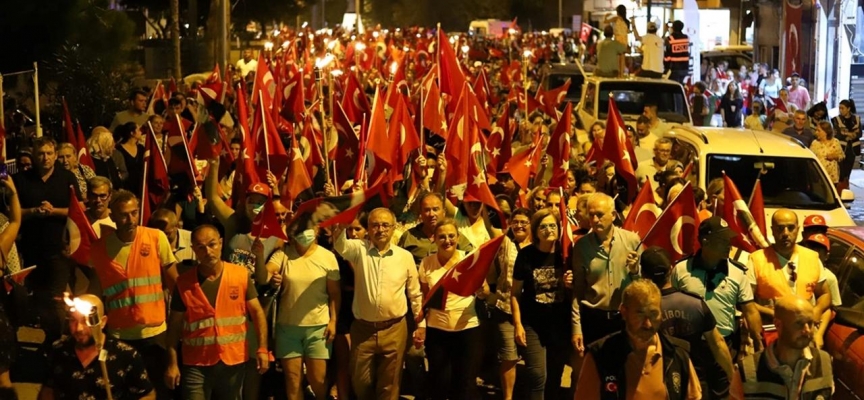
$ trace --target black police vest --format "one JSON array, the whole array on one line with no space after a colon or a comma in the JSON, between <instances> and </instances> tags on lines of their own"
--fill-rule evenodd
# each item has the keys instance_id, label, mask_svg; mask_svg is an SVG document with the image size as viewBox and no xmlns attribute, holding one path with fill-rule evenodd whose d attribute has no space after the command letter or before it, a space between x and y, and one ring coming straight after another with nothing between
<instances>
[{"instance_id":1,"label":"black police vest","mask_svg":"<svg viewBox=\"0 0 864 400\"><path fill-rule=\"evenodd\" d=\"M632 351L630 344L624 331L620 331L601 339L589 346L588 350L592 355L596 365L600 379L600 400L614 400L625 399L627 391L626 386L625 366L627 357ZM661 333L659 335L662 351L664 378L664 383L667 389L668 400L683 400L687 398L689 379L689 366L690 360L687 350L689 346L686 342Z\"/></svg>"},{"instance_id":2,"label":"black police vest","mask_svg":"<svg viewBox=\"0 0 864 400\"><path fill-rule=\"evenodd\" d=\"M745 398L755 398L783 400L787 399L787 389L784 379L769 368L766 353L763 351L743 358L740 365L742 384ZM819 350L812 345L810 349L813 355L809 369L810 373L804 380L798 399L805 400L820 400L831 399L833 390L833 376L830 356L826 352Z\"/></svg>"},{"instance_id":3,"label":"black police vest","mask_svg":"<svg viewBox=\"0 0 864 400\"><path fill-rule=\"evenodd\" d=\"M690 43L688 35L681 33L673 33L668 37L666 38L667 46L664 60L667 64L669 69L683 71L689 70L690 48Z\"/></svg>"}]
</instances>

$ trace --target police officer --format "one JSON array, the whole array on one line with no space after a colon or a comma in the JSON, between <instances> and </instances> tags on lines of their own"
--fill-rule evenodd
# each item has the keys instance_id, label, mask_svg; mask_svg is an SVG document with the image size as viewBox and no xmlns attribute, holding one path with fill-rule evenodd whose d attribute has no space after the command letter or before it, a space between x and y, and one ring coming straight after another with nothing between
<instances>
[{"instance_id":1,"label":"police officer","mask_svg":"<svg viewBox=\"0 0 864 400\"><path fill-rule=\"evenodd\" d=\"M701 388L694 368L686 349L688 343L659 332L662 317L660 290L650 280L640 279L624 288L620 309L626 328L591 344L588 348L576 388L574 399L597 399L604 398L627 399L701 399Z\"/></svg>"},{"instance_id":2,"label":"police officer","mask_svg":"<svg viewBox=\"0 0 864 400\"><path fill-rule=\"evenodd\" d=\"M666 249L653 245L642 253L640 263L642 277L655 283L661 290L662 323L660 331L688 342L690 346L690 356L700 380L704 399L726 399L729 394L729 386L733 373L733 361L726 343L717 328L713 314L703 299L697 295L675 289L670 282L672 267L671 259ZM721 372L730 380L718 383L716 377ZM715 367L715 363L722 367L722 371Z\"/></svg>"},{"instance_id":3,"label":"police officer","mask_svg":"<svg viewBox=\"0 0 864 400\"><path fill-rule=\"evenodd\" d=\"M688 35L683 33L684 24L679 20L672 22L672 33L666 39L666 45L664 61L666 69L671 71L669 79L676 81L683 84L685 79L689 74L690 52L690 43Z\"/></svg>"},{"instance_id":4,"label":"police officer","mask_svg":"<svg viewBox=\"0 0 864 400\"><path fill-rule=\"evenodd\" d=\"M824 351L817 349L813 341L813 333L815 329L814 310L810 302L791 294L777 300L774 307L774 322L778 332L778 339L767 346L764 350L743 358L741 362L741 373L745 398L784 399L830 399L833 392L833 376L830 356Z\"/></svg>"}]
</instances>

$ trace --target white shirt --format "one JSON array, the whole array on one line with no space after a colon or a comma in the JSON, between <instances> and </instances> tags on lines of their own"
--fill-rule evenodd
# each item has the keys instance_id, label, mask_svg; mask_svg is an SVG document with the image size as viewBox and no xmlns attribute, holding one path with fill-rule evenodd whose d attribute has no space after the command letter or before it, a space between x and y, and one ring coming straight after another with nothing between
<instances>
[{"instance_id":1,"label":"white shirt","mask_svg":"<svg viewBox=\"0 0 864 400\"><path fill-rule=\"evenodd\" d=\"M110 217L105 218L94 221L91 225L95 232L97 238L101 238L102 227L104 226L109 227L116 230L116 224L112 221Z\"/></svg>"},{"instance_id":2,"label":"white shirt","mask_svg":"<svg viewBox=\"0 0 864 400\"><path fill-rule=\"evenodd\" d=\"M649 33L641 37L641 47L643 54L642 69L644 70L663 73L664 69L664 65L663 61L665 48L664 40L655 34Z\"/></svg>"},{"instance_id":3,"label":"white shirt","mask_svg":"<svg viewBox=\"0 0 864 400\"><path fill-rule=\"evenodd\" d=\"M476 313L475 306L476 297L472 295L466 297L457 295L453 293L446 293L445 310L438 309L434 304L430 306L426 319L429 327L452 332L461 331L479 326L479 319ZM430 288L434 287L449 270L440 264L437 254L426 257L422 260L419 269L419 280ZM465 252L457 251L456 260L464 258Z\"/></svg>"},{"instance_id":4,"label":"white shirt","mask_svg":"<svg viewBox=\"0 0 864 400\"><path fill-rule=\"evenodd\" d=\"M382 255L371 242L354 239L347 239L344 231L334 241L334 250L354 266L355 278L355 291L352 309L354 316L358 319L370 322L381 322L406 316L408 309L406 298L406 289L414 315L420 315L422 311L422 294L419 284L417 268L410 252L392 244ZM425 321L421 321L417 326L426 327Z\"/></svg>"},{"instance_id":5,"label":"white shirt","mask_svg":"<svg viewBox=\"0 0 864 400\"><path fill-rule=\"evenodd\" d=\"M251 72L256 72L257 68L257 60L253 58L249 62L245 62L242 58L236 63L236 67L240 72L241 76L245 79L247 75Z\"/></svg>"},{"instance_id":6,"label":"white shirt","mask_svg":"<svg viewBox=\"0 0 864 400\"><path fill-rule=\"evenodd\" d=\"M183 229L178 229L177 236L178 234L178 240L177 247L174 251L175 259L176 257L178 263L188 260L196 260L195 254L192 250L191 235L191 231Z\"/></svg>"}]
</instances>

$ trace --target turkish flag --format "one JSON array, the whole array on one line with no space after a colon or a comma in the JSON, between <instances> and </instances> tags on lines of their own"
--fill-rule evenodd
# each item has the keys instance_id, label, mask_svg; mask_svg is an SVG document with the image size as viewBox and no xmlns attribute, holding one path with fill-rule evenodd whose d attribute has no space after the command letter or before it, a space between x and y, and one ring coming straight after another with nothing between
<instances>
[{"instance_id":1,"label":"turkish flag","mask_svg":"<svg viewBox=\"0 0 864 400\"><path fill-rule=\"evenodd\" d=\"M749 208L743 199L733 181L724 173L723 175L724 183L724 202L722 211L720 215L729 225L730 229L740 234L732 239L732 245L750 253L752 253L758 249L767 248L769 245L759 228Z\"/></svg>"},{"instance_id":2,"label":"turkish flag","mask_svg":"<svg viewBox=\"0 0 864 400\"><path fill-rule=\"evenodd\" d=\"M372 109L369 104L367 97L363 91L363 87L359 82L355 74L348 74L346 87L344 95L342 99L341 104L349 121L355 124L360 124L365 116L368 118Z\"/></svg>"},{"instance_id":3,"label":"turkish flag","mask_svg":"<svg viewBox=\"0 0 864 400\"><path fill-rule=\"evenodd\" d=\"M283 230L277 218L273 204L273 202L268 199L265 203L262 211L253 222L250 235L261 240L265 240L271 237L276 237L284 241L289 241Z\"/></svg>"},{"instance_id":4,"label":"turkish flag","mask_svg":"<svg viewBox=\"0 0 864 400\"><path fill-rule=\"evenodd\" d=\"M276 82L273 75L270 70L266 61L263 56L263 51L259 55L252 93L253 94L252 101L252 106L258 106L262 96L266 102L269 111L272 106L274 94L276 86ZM261 96L258 96L259 91L261 92Z\"/></svg>"},{"instance_id":5,"label":"turkish flag","mask_svg":"<svg viewBox=\"0 0 864 400\"><path fill-rule=\"evenodd\" d=\"M354 192L349 195L349 203L346 209L345 209L331 218L320 223L318 227L325 228L337 224L351 224L366 204L368 200L380 194L382 189L383 177L379 177L376 183L367 189Z\"/></svg>"},{"instance_id":6,"label":"turkish flag","mask_svg":"<svg viewBox=\"0 0 864 400\"><path fill-rule=\"evenodd\" d=\"M635 196L637 187L637 181L633 165L634 159L627 145L628 141L625 130L625 125L614 100L610 93L608 109L608 115L606 125L606 132L602 150L603 156L607 159L612 161L615 166L616 173L624 179L628 185L628 202Z\"/></svg>"},{"instance_id":7,"label":"turkish flag","mask_svg":"<svg viewBox=\"0 0 864 400\"><path fill-rule=\"evenodd\" d=\"M334 107L333 124L337 131L339 144L336 151L336 166L337 182L344 182L351 178L356 166L360 148L359 139L353 125L347 118L341 104L335 103Z\"/></svg>"},{"instance_id":8,"label":"turkish flag","mask_svg":"<svg viewBox=\"0 0 864 400\"><path fill-rule=\"evenodd\" d=\"M95 170L95 165L89 151L83 131L81 125L80 121L77 121L77 142L78 164L85 165Z\"/></svg>"},{"instance_id":9,"label":"turkish flag","mask_svg":"<svg viewBox=\"0 0 864 400\"><path fill-rule=\"evenodd\" d=\"M3 278L4 286L7 293L12 291L15 285L20 286L24 286L26 277L35 270L36 266L32 266L8 275L5 275Z\"/></svg>"},{"instance_id":10,"label":"turkish flag","mask_svg":"<svg viewBox=\"0 0 864 400\"><path fill-rule=\"evenodd\" d=\"M420 139L415 127L415 125L403 98L400 94L397 101L396 106L389 122L389 132L391 136L391 140L395 142L398 138L398 145L393 156L395 167L391 169L391 176L394 182L402 179L403 167L411 163L410 154L420 147Z\"/></svg>"},{"instance_id":11,"label":"turkish flag","mask_svg":"<svg viewBox=\"0 0 864 400\"><path fill-rule=\"evenodd\" d=\"M508 172L520 188L528 190L531 175L535 174L543 153L540 149L540 141L542 137L538 135L533 143L531 147L514 156L508 160L504 172Z\"/></svg>"},{"instance_id":12,"label":"turkish flag","mask_svg":"<svg viewBox=\"0 0 864 400\"><path fill-rule=\"evenodd\" d=\"M275 176L279 177L283 174L288 163L288 154L282 143L282 141L275 124L271 117L268 100L262 90L257 93L261 102L253 124L253 132L256 132L255 149L256 147L255 158L259 176L266 176L266 171L272 172Z\"/></svg>"},{"instance_id":13,"label":"turkish flag","mask_svg":"<svg viewBox=\"0 0 864 400\"><path fill-rule=\"evenodd\" d=\"M79 146L74 128L71 117L65 97L62 98L63 114L63 127L66 134L66 141L71 144L77 149Z\"/></svg>"},{"instance_id":14,"label":"turkish flag","mask_svg":"<svg viewBox=\"0 0 864 400\"><path fill-rule=\"evenodd\" d=\"M283 99L281 116L290 121L298 122L302 119L301 115L305 113L305 94L302 74L293 62L286 67L286 76L282 77L283 82L281 95Z\"/></svg>"},{"instance_id":15,"label":"turkish flag","mask_svg":"<svg viewBox=\"0 0 864 400\"><path fill-rule=\"evenodd\" d=\"M152 132L148 132L144 157L147 166L145 184L149 196L145 198L142 192L141 202L149 201L159 205L170 193L170 185L167 164L163 154Z\"/></svg>"},{"instance_id":16,"label":"turkish flag","mask_svg":"<svg viewBox=\"0 0 864 400\"><path fill-rule=\"evenodd\" d=\"M645 247L659 246L668 251L674 262L694 253L699 249L698 228L700 222L696 205L694 199L693 190L688 180L679 195L675 197L663 212L650 230L644 237L642 242Z\"/></svg>"},{"instance_id":17,"label":"turkish flag","mask_svg":"<svg viewBox=\"0 0 864 400\"><path fill-rule=\"evenodd\" d=\"M662 210L657 205L654 198L654 193L651 184L647 183L642 186L639 193L631 207L628 215L623 224L623 229L637 233L641 237L645 237L655 223Z\"/></svg>"},{"instance_id":18,"label":"turkish flag","mask_svg":"<svg viewBox=\"0 0 864 400\"><path fill-rule=\"evenodd\" d=\"M505 236L502 235L483 244L479 248L467 255L453 267L447 271L441 279L429 290L429 294L423 304L423 308L431 307L444 310L446 303L446 293L453 293L460 296L471 296L481 287L491 266L494 262Z\"/></svg>"},{"instance_id":19,"label":"turkish flag","mask_svg":"<svg viewBox=\"0 0 864 400\"><path fill-rule=\"evenodd\" d=\"M497 210L498 214L501 218L502 226L506 227L506 219L503 215L493 194L490 189L486 178L487 174L480 158L483 156L482 147L475 137L475 141L471 148L470 156L467 158L468 168L468 180L464 196L464 201L478 201L493 209Z\"/></svg>"},{"instance_id":20,"label":"turkish flag","mask_svg":"<svg viewBox=\"0 0 864 400\"><path fill-rule=\"evenodd\" d=\"M456 107L454 116L451 122L447 136L447 142L444 151L448 169L445 179L445 187L449 187L448 196L455 198L461 198L460 192L468 181L468 163L464 161L468 159L477 127L471 115L471 99L473 95L470 91L468 85L464 84Z\"/></svg>"},{"instance_id":21,"label":"turkish flag","mask_svg":"<svg viewBox=\"0 0 864 400\"><path fill-rule=\"evenodd\" d=\"M90 250L92 242L97 239L96 234L86 216L83 208L77 198L75 189L70 186L70 204L68 210L68 214L66 227L69 235L69 242L71 258L81 265L88 265L90 257Z\"/></svg>"},{"instance_id":22,"label":"turkish flag","mask_svg":"<svg viewBox=\"0 0 864 400\"><path fill-rule=\"evenodd\" d=\"M186 136L186 129L188 129L189 123L180 119L180 115L175 115L175 119L166 121L165 126L168 132L166 139L168 147L171 147L171 158L168 162L168 169L170 174L186 174L190 183L194 183L198 174L191 155Z\"/></svg>"},{"instance_id":23,"label":"turkish flag","mask_svg":"<svg viewBox=\"0 0 864 400\"><path fill-rule=\"evenodd\" d=\"M309 172L303 160L298 141L295 137L292 142L287 170L287 178L282 191L282 202L289 210L293 209L293 204L302 192L312 187L312 180Z\"/></svg>"},{"instance_id":24,"label":"turkish flag","mask_svg":"<svg viewBox=\"0 0 864 400\"><path fill-rule=\"evenodd\" d=\"M481 68L477 75L474 81L473 85L473 89L476 95L479 102L483 108L486 113L488 114L490 110L491 97L491 93L489 86L488 80L486 76L485 69Z\"/></svg>"},{"instance_id":25,"label":"turkish flag","mask_svg":"<svg viewBox=\"0 0 864 400\"><path fill-rule=\"evenodd\" d=\"M384 111L384 99L381 99L380 88L376 88L376 93L373 103L373 107L369 124L367 150L372 152L377 160L374 174L379 172L386 168L394 166L394 161L393 156L395 153L398 145L395 140L391 140ZM379 167L379 163L383 165Z\"/></svg>"},{"instance_id":26,"label":"turkish flag","mask_svg":"<svg viewBox=\"0 0 864 400\"><path fill-rule=\"evenodd\" d=\"M502 114L496 121L486 141L486 152L490 155L488 167L493 173L503 171L507 161L512 158L512 144L514 128L510 118L509 106L507 107Z\"/></svg>"},{"instance_id":27,"label":"turkish flag","mask_svg":"<svg viewBox=\"0 0 864 400\"><path fill-rule=\"evenodd\" d=\"M205 107L212 103L212 102L223 103L226 90L226 85L222 80L221 74L218 63L211 74L203 84L199 88L198 92L199 96L203 101Z\"/></svg>"},{"instance_id":28,"label":"turkish flag","mask_svg":"<svg viewBox=\"0 0 864 400\"><path fill-rule=\"evenodd\" d=\"M422 106L423 120L423 127L440 136L446 139L447 137L448 127L445 112L445 105L438 86L434 80L429 80L428 84L424 84L424 88L425 95Z\"/></svg>"},{"instance_id":29,"label":"turkish flag","mask_svg":"<svg viewBox=\"0 0 864 400\"><path fill-rule=\"evenodd\" d=\"M438 29L438 37L439 77L439 84L441 92L450 96L456 100L461 96L466 80L455 52L451 45L447 36L443 29Z\"/></svg>"},{"instance_id":30,"label":"turkish flag","mask_svg":"<svg viewBox=\"0 0 864 400\"><path fill-rule=\"evenodd\" d=\"M557 88L546 91L541 95L539 89L537 94L541 96L539 100L543 104L545 113L553 118L558 119L557 110L558 106L560 105L567 93L571 85L571 81L569 78L565 83Z\"/></svg>"},{"instance_id":31,"label":"turkish flag","mask_svg":"<svg viewBox=\"0 0 864 400\"><path fill-rule=\"evenodd\" d=\"M761 187L761 179L757 179L748 205L752 215L758 227L763 234L767 234L766 216L765 212L763 195Z\"/></svg>"},{"instance_id":32,"label":"turkish flag","mask_svg":"<svg viewBox=\"0 0 864 400\"><path fill-rule=\"evenodd\" d=\"M306 160L306 166L309 171L313 171L314 166L324 167L324 157L321 148L321 139L320 130L316 128L316 122L311 112L305 116L303 125L302 136L305 137L309 145L309 155Z\"/></svg>"},{"instance_id":33,"label":"turkish flag","mask_svg":"<svg viewBox=\"0 0 864 400\"><path fill-rule=\"evenodd\" d=\"M568 103L564 112L563 117L557 124L554 132L551 137L546 151L548 156L552 158L552 176L549 183L549 187L564 187L566 184L566 173L569 168L570 154L571 148L570 137L572 110L572 103Z\"/></svg>"}]
</instances>

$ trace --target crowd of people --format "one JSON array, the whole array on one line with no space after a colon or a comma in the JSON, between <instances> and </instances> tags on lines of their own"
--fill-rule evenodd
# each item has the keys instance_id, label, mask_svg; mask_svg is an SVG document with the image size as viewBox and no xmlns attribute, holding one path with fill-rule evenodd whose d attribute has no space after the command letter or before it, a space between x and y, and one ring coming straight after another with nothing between
<instances>
[{"instance_id":1,"label":"crowd of people","mask_svg":"<svg viewBox=\"0 0 864 400\"><path fill-rule=\"evenodd\" d=\"M380 177L371 175L336 186L329 177L331 165L314 164L309 188L293 194L291 173L262 170L260 181L244 181L244 161L259 156L246 153L245 101L237 91L223 101L222 143L234 162L217 153L208 159L187 159L201 170L199 176L170 175L170 193L157 203L141 189L154 187L147 165L158 151L169 161L186 145L172 142L172 129L186 134L207 123L196 95L187 97L181 85L159 112L148 114L148 91L135 91L110 126L93 128L86 145L95 168L85 167L75 146L55 141L49 132L17 155L18 173L0 179L5 199L0 237L4 276L35 265L22 286L10 279L0 325L0 385L8 397L17 369L39 368L40 399L105 398L109 389L114 399L237 399L282 398L398 399L401 393L425 399L480 399L479 378L500 388L503 399L622 398L724 399L730 397L730 384L739 374L745 396L758 394L776 398L829 398L832 392L831 363L821 349L833 307L840 304L836 278L822 265L830 249L823 217L815 214L800 222L793 211L780 209L769 225L776 243L751 254L746 265L733 259L732 239L739 234L714 212L723 208L723 180L693 191L700 205L699 251L679 261L661 247L642 248L643 236L620 227L632 204L610 161L598 166L592 152L602 148L606 130L602 121L582 130L577 117L565 131L571 143L562 184L552 187L552 161L545 155L531 169L528 185L517 182L514 165L487 176L497 209L470 195L456 199L444 182L459 165L444 154L442 137L421 124L422 145L411 152L402 178L381 205L370 200L351 220L321 227L338 212L335 199L364 192ZM495 123L519 116L504 153L512 158L547 142L561 116L519 110L526 100L504 99L508 91L539 91L545 62L532 62L524 79L514 79L507 59L461 66L468 81L489 80L488 118ZM675 158L655 106L647 104L630 138L637 152L639 185L651 185L658 205L664 207L683 190L690 190L685 165ZM842 161L861 135L853 104L847 102L835 124L792 108L796 128L816 129L813 149L823 162ZM329 151L326 137L341 138L332 108L322 115L277 125L291 157L305 161ZM436 290L467 254L505 236L484 282L468 295ZM82 239L68 227L80 206L97 236L83 262L72 256ZM40 351L15 354L15 327L36 326L45 332ZM277 69L276 54L254 60L251 50L231 69L237 79L254 81L263 62ZM407 57L406 99L424 90L419 58ZM378 67L357 73L368 102L386 80ZM323 118L323 144L301 132L316 125ZM69 306L63 294L94 306L93 314ZM560 387L565 364L573 368L571 391ZM328 49L351 59L337 49L355 46L345 37ZM261 233L271 212L280 232ZM842 164L833 171L841 184L848 175ZM761 329L763 325L776 325L776 338ZM838 148L830 136L849 138ZM487 184L482 176L469 184Z\"/></svg>"}]
</instances>

